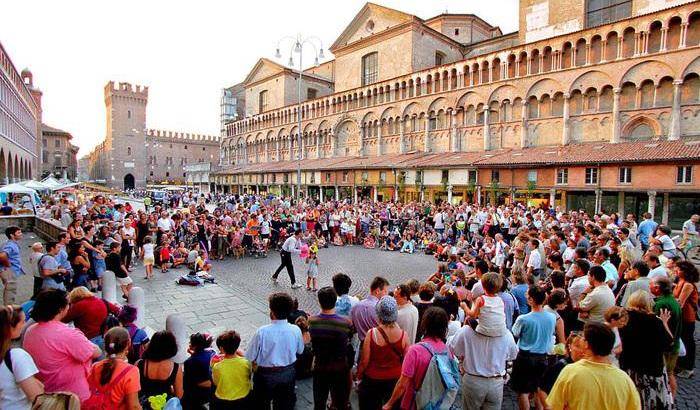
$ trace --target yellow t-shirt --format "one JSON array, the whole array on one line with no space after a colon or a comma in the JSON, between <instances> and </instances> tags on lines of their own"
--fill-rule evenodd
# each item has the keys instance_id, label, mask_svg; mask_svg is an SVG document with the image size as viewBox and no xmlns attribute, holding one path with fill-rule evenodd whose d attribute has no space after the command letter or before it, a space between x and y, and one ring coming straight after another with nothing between
<instances>
[{"instance_id":1,"label":"yellow t-shirt","mask_svg":"<svg viewBox=\"0 0 700 410\"><path fill-rule=\"evenodd\" d=\"M237 400L246 397L252 388L251 379L251 363L243 357L237 356L232 358L225 358L212 366L212 378L216 388L215 394L217 398L224 400Z\"/></svg>"},{"instance_id":2,"label":"yellow t-shirt","mask_svg":"<svg viewBox=\"0 0 700 410\"><path fill-rule=\"evenodd\" d=\"M575 363L565 366L556 381L547 399L548 405L554 410L566 409L571 410L585 410L589 409L604 410L637 410L641 408L640 398L633 382L625 372L609 364L598 363L583 359Z\"/></svg>"}]
</instances>

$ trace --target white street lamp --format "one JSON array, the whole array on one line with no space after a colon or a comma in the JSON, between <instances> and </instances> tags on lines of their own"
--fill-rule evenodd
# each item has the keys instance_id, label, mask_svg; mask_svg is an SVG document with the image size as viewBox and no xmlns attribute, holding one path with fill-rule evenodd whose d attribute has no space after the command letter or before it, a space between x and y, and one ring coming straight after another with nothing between
<instances>
[{"instance_id":1,"label":"white street lamp","mask_svg":"<svg viewBox=\"0 0 700 410\"><path fill-rule=\"evenodd\" d=\"M281 59L280 46L281 42L291 40L292 44L290 49L289 66L293 68L294 64L293 53L298 53L298 65L297 98L297 147L298 151L297 160L297 181L296 198L299 199L301 194L301 162L303 158L302 145L302 122L301 105L302 101L301 92L303 73L302 55L304 46L309 46L313 49L314 57L314 64L318 67L319 60L324 58L322 41L314 36L304 38L299 33L296 37L286 36L279 40L276 50L275 57Z\"/></svg>"}]
</instances>

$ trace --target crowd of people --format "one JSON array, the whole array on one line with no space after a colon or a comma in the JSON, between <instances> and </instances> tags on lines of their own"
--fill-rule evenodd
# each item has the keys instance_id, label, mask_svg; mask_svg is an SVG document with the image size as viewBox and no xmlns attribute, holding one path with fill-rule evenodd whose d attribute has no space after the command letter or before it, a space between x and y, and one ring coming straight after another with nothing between
<instances>
[{"instance_id":1,"label":"crowd of people","mask_svg":"<svg viewBox=\"0 0 700 410\"><path fill-rule=\"evenodd\" d=\"M673 409L679 378L693 377L696 350L694 334L698 305L698 269L678 251L698 244L697 214L684 223L680 244L673 241L671 229L644 213L642 220L613 213L589 214L581 210L563 211L547 206L451 204L294 200L282 197L211 194L206 196L187 193L170 196L164 204L144 203L145 209L104 195L49 198L41 215L59 220L67 229L52 242L32 244L27 264L22 262L22 229L9 226L0 255L4 305L0 313L0 409L30 409L35 402L58 400L80 402L83 408L137 408L234 409L295 408L297 378L313 378L314 409L347 409L354 389L360 409L449 408L453 403L465 409L501 408L505 384L517 394L519 408L586 409ZM233 328L218 335L195 333L189 339L188 359L178 364L178 342L172 332L158 331L150 335L136 325L137 310L128 300L136 270L148 280L179 267L195 275L212 275L218 260L265 256L279 250L280 265L270 278L276 283L285 268L293 290L269 295L270 324L260 327L248 341ZM392 251L435 259L435 272L402 272L408 280L393 284L377 275L361 299L351 295L352 277L342 272L319 280L323 249L331 246L362 246L369 252ZM303 311L296 299L295 257L306 265L306 289L315 293L318 304ZM105 271L114 272L124 302L112 304L100 297ZM34 276L31 299L17 300L17 280L25 274Z\"/></svg>"}]
</instances>

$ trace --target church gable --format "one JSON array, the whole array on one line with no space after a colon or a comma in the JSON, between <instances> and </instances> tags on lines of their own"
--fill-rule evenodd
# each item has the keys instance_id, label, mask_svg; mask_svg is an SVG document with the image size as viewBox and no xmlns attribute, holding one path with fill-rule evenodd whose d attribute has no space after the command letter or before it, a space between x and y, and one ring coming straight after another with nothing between
<instances>
[{"instance_id":1,"label":"church gable","mask_svg":"<svg viewBox=\"0 0 700 410\"><path fill-rule=\"evenodd\" d=\"M414 18L414 16L403 12L371 3L367 3L360 11L336 40L330 48L331 51L345 46L383 31L387 29L407 22Z\"/></svg>"},{"instance_id":2,"label":"church gable","mask_svg":"<svg viewBox=\"0 0 700 410\"><path fill-rule=\"evenodd\" d=\"M272 61L265 58L261 58L256 64L250 72L244 81L244 84L249 84L265 79L269 77L277 74L284 71L284 67Z\"/></svg>"}]
</instances>

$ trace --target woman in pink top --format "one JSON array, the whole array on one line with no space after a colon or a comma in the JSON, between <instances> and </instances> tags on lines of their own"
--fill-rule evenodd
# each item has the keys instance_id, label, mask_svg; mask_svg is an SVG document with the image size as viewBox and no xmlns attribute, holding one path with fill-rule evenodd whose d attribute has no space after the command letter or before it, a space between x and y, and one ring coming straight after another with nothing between
<instances>
[{"instance_id":1,"label":"woman in pink top","mask_svg":"<svg viewBox=\"0 0 700 410\"><path fill-rule=\"evenodd\" d=\"M449 318L445 310L438 307L431 307L424 312L420 326L425 331L422 341L409 347L402 364L401 376L394 389L391 398L382 408L387 410L394 409L396 404L400 399L400 410L412 410L417 409L414 400L415 393L421 386L432 356L429 350L420 344L427 343L434 352L443 352L448 348L443 341L447 334Z\"/></svg>"},{"instance_id":2,"label":"woman in pink top","mask_svg":"<svg viewBox=\"0 0 700 410\"><path fill-rule=\"evenodd\" d=\"M39 370L38 378L44 383L46 392L68 391L74 393L84 402L90 395L87 379L87 375L92 361L101 355L100 349L86 338L81 331L70 327L60 321L68 312L68 302L66 292L58 289L47 289L38 294L30 317L38 322L30 326L26 331L23 342L23 347L33 358Z\"/></svg>"}]
</instances>

